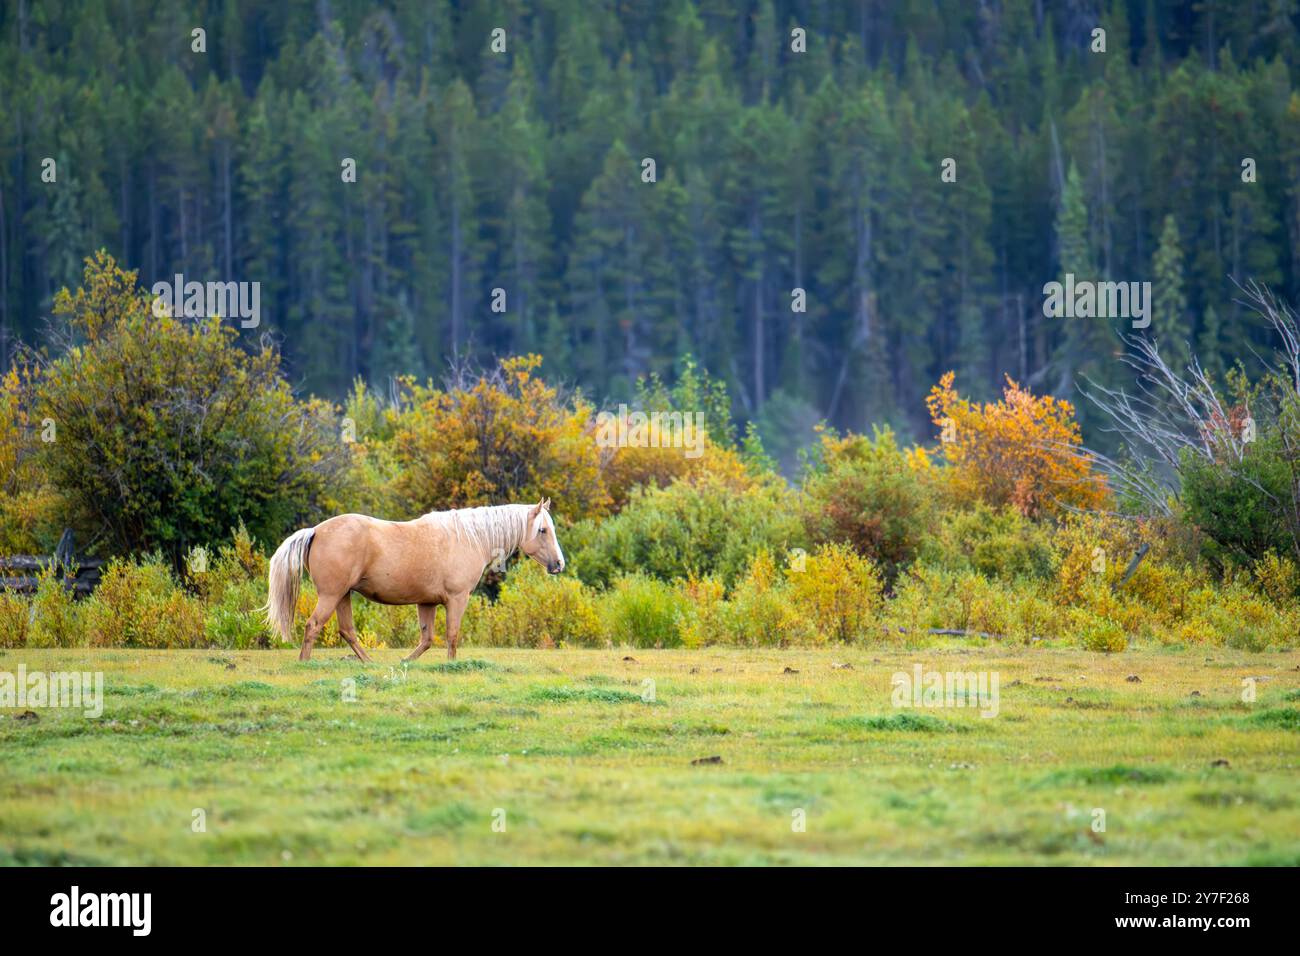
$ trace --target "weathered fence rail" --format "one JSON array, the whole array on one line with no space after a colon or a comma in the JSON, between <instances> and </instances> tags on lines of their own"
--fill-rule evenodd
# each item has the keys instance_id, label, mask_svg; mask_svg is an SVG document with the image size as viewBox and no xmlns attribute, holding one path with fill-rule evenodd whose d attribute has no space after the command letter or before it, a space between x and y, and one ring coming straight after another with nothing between
<instances>
[{"instance_id":1,"label":"weathered fence rail","mask_svg":"<svg viewBox=\"0 0 1300 956\"><path fill-rule=\"evenodd\" d=\"M70 531L65 531L54 554L35 556L24 555L0 556L0 590L6 590L27 594L33 593L38 589L41 578L51 567L60 570L63 584L78 597L89 595L99 583L104 560L95 558L77 558L73 552L73 539Z\"/></svg>"}]
</instances>

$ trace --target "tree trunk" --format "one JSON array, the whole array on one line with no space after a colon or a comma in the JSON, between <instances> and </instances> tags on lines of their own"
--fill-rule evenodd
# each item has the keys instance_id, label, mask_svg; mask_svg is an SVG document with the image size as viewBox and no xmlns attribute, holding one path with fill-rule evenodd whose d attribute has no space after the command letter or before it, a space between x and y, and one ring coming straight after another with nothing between
<instances>
[{"instance_id":1,"label":"tree trunk","mask_svg":"<svg viewBox=\"0 0 1300 956\"><path fill-rule=\"evenodd\" d=\"M0 330L5 339L0 350L0 362L6 369L8 365L7 342L9 325L8 318L8 268L7 245L7 222L4 204L3 182L0 180Z\"/></svg>"},{"instance_id":2,"label":"tree trunk","mask_svg":"<svg viewBox=\"0 0 1300 956\"><path fill-rule=\"evenodd\" d=\"M224 228L224 243L225 273L227 279L233 279L234 274L233 251L233 220L231 143L228 139L224 144L223 155Z\"/></svg>"},{"instance_id":3,"label":"tree trunk","mask_svg":"<svg viewBox=\"0 0 1300 956\"><path fill-rule=\"evenodd\" d=\"M753 321L754 399L754 408L756 413L761 410L766 391L765 382L765 329L762 296L764 276L763 263L762 226L761 214L757 209L757 198L751 214L751 237L758 256L752 294Z\"/></svg>"},{"instance_id":4,"label":"tree trunk","mask_svg":"<svg viewBox=\"0 0 1300 956\"><path fill-rule=\"evenodd\" d=\"M159 244L158 235L160 227L158 206L156 192L156 167L152 156L149 161L148 184L150 235L149 256L151 278L155 280L159 279Z\"/></svg>"},{"instance_id":5,"label":"tree trunk","mask_svg":"<svg viewBox=\"0 0 1300 956\"><path fill-rule=\"evenodd\" d=\"M462 297L461 289L462 283L462 247L459 199L455 195L455 185L453 181L452 186L453 195L451 217L451 266L452 270L451 281L451 350L454 358L459 358L460 352Z\"/></svg>"}]
</instances>

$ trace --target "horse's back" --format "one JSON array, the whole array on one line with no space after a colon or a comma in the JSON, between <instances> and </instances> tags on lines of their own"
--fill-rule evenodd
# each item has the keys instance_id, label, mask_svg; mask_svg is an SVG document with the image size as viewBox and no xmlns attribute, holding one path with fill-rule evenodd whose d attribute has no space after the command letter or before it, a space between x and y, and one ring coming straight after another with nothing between
<instances>
[{"instance_id":1,"label":"horse's back","mask_svg":"<svg viewBox=\"0 0 1300 956\"><path fill-rule=\"evenodd\" d=\"M372 529L379 527L411 524L413 522L404 522L392 521L358 513L345 513L326 519L314 527L317 534L328 533L332 534L354 532L367 532Z\"/></svg>"},{"instance_id":2,"label":"horse's back","mask_svg":"<svg viewBox=\"0 0 1300 956\"><path fill-rule=\"evenodd\" d=\"M429 563L435 553L430 528L417 521L392 521L359 514L345 514L330 518L316 526L308 558L310 574L318 586L342 593L352 588L374 599L389 603L418 603L427 597Z\"/></svg>"}]
</instances>

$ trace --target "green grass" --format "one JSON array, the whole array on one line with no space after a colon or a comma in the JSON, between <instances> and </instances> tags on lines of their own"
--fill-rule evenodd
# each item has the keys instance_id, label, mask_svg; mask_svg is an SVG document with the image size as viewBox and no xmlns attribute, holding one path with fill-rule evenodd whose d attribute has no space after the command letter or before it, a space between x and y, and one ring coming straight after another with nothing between
<instances>
[{"instance_id":1,"label":"green grass","mask_svg":"<svg viewBox=\"0 0 1300 956\"><path fill-rule=\"evenodd\" d=\"M1252 654L1218 649L1142 650L1111 656L1068 650L947 647L923 649L748 650L626 651L468 649L453 666L432 656L403 670L396 649L375 652L381 662L364 666L329 648L304 665L290 652L26 650L0 652L0 671L103 670L106 708L97 721L76 712L43 708L34 722L0 710L0 864L805 864L1283 864L1300 863L1300 652ZM912 711L891 706L891 675L917 663L937 671L996 671L1001 682L998 715L981 719L978 705ZM1245 677L1257 678L1255 702L1240 700ZM1105 810L1106 832L1091 830L1095 809ZM191 829L196 808L206 814L206 833ZM805 833L791 828L797 809L806 815Z\"/></svg>"}]
</instances>

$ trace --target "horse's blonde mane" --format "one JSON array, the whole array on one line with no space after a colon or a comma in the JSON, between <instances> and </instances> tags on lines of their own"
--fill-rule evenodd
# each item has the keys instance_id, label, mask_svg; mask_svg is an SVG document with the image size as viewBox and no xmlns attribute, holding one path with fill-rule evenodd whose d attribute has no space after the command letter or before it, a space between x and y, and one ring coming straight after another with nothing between
<instances>
[{"instance_id":1,"label":"horse's blonde mane","mask_svg":"<svg viewBox=\"0 0 1300 956\"><path fill-rule=\"evenodd\" d=\"M527 524L527 517L531 506L526 504L507 504L429 512L424 518L439 527L456 535L457 539L467 539L479 547L490 557L500 553L503 557L508 556L516 550L524 540Z\"/></svg>"}]
</instances>

